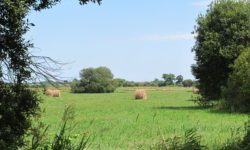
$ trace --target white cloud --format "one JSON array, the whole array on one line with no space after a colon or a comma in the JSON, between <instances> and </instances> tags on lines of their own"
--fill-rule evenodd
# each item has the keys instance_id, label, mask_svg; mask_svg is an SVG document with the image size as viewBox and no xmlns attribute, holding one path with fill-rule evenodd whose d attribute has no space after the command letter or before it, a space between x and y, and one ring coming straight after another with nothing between
<instances>
[{"instance_id":1,"label":"white cloud","mask_svg":"<svg viewBox=\"0 0 250 150\"><path fill-rule=\"evenodd\" d=\"M158 35L154 35L146 36L135 39L133 40L149 41L162 41L177 40L187 40L194 39L194 36L196 36L190 33L173 33L175 34L170 34Z\"/></svg>"},{"instance_id":2,"label":"white cloud","mask_svg":"<svg viewBox=\"0 0 250 150\"><path fill-rule=\"evenodd\" d=\"M191 3L191 5L196 6L202 7L206 7L213 1L211 0L201 0L203 1L198 1Z\"/></svg>"}]
</instances>

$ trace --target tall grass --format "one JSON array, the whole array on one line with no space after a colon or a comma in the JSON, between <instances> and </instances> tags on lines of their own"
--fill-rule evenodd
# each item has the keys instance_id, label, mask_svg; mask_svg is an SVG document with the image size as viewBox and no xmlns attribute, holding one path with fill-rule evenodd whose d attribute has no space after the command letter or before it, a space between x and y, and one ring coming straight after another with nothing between
<instances>
[{"instance_id":1,"label":"tall grass","mask_svg":"<svg viewBox=\"0 0 250 150\"><path fill-rule=\"evenodd\" d=\"M75 94L68 92L63 92L61 97L50 97L43 94L44 102L41 106L46 109L46 112L42 114L42 121L50 125L47 132L50 139L54 138L56 133L59 133L58 126L62 127L61 119L57 116L62 116L65 105L73 104L75 107L75 113L77 114L74 119L78 123L76 128L70 132L72 136L81 133L83 129L89 134L91 135L91 144L88 148L95 149L114 149L131 150L138 149L139 145L143 149L147 149L158 139L163 135L166 137L170 137L172 135L184 135L187 129L196 128L202 137L202 145L206 145L209 149L213 149L218 146L222 146L230 136L230 130L240 127L240 137L242 138L244 134L244 123L247 119L247 115L243 114L234 114L214 112L213 109L209 108L200 107L196 104L190 101L191 96L197 96L192 93L192 89L163 90L147 90L148 96L148 100L144 101L134 101L134 91L129 91L121 89L120 88L118 92L106 94Z\"/></svg>"},{"instance_id":2,"label":"tall grass","mask_svg":"<svg viewBox=\"0 0 250 150\"><path fill-rule=\"evenodd\" d=\"M197 133L197 129L193 128L186 131L184 136L182 137L175 136L171 138L163 139L158 143L157 143L149 149L154 150L201 150L205 148L206 147L201 144L201 136L198 136Z\"/></svg>"},{"instance_id":3,"label":"tall grass","mask_svg":"<svg viewBox=\"0 0 250 150\"><path fill-rule=\"evenodd\" d=\"M240 136L238 136L234 137L228 140L228 142L221 148L219 149L222 150L250 150L250 120L246 123L245 128L245 133L242 139Z\"/></svg>"},{"instance_id":4,"label":"tall grass","mask_svg":"<svg viewBox=\"0 0 250 150\"><path fill-rule=\"evenodd\" d=\"M29 136L31 136L31 140L29 140L27 146L22 149L27 150L84 150L87 146L89 139L90 138L83 134L79 142L76 142L79 135L73 135L69 132L75 127L69 124L74 118L74 110L72 106L67 106L64 111L62 119L62 123L59 129L60 129L59 132L55 134L53 139L52 140L48 138L47 134L49 126L39 121L37 125L33 127L30 131Z\"/></svg>"}]
</instances>

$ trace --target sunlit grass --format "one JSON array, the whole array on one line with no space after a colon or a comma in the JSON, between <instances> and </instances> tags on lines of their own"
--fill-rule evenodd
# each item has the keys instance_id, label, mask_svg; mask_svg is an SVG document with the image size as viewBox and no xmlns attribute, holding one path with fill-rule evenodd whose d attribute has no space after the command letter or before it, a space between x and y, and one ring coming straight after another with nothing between
<instances>
[{"instance_id":1,"label":"sunlit grass","mask_svg":"<svg viewBox=\"0 0 250 150\"><path fill-rule=\"evenodd\" d=\"M78 134L87 133L92 137L90 142L92 149L133 149L146 148L153 143L163 137L161 136L167 137L175 135L183 135L186 130L192 128L196 128L198 129L197 133L202 136L202 143L209 146L211 149L216 146L221 145L232 135L232 131L240 127L242 132L244 128L244 124L247 119L247 115L241 114L235 114L217 113L209 109L203 109L194 104L190 99L193 96L192 89L178 88L148 89L148 100L134 100L134 91L130 88L119 88L116 93L102 94L75 94L64 91L61 97L57 98L45 96L41 96L45 99L42 105L46 110L42 118L45 123L51 125L50 130L50 135L56 132L63 112L66 105L72 105L75 107L76 115L75 119L77 126L73 132Z\"/></svg>"}]
</instances>

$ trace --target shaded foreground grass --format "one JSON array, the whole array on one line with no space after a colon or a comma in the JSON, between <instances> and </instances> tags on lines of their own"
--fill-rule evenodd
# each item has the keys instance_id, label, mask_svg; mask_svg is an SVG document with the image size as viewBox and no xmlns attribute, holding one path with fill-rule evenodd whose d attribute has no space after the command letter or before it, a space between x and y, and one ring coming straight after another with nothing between
<instances>
[{"instance_id":1,"label":"shaded foreground grass","mask_svg":"<svg viewBox=\"0 0 250 150\"><path fill-rule=\"evenodd\" d=\"M244 123L247 119L247 115L239 114L213 113L210 109L203 109L195 105L190 99L193 95L190 89L180 88L182 89L175 88L171 90L164 90L159 89L155 90L150 89L148 92L148 100L134 100L134 91L130 89L118 89L116 93L102 94L74 94L66 91L62 93L62 97L58 98L43 96L45 100L42 106L46 111L43 115L43 121L47 124L51 125L49 132L51 136L56 132L63 112L66 105L74 105L76 110L76 120L77 126L72 134L76 133L79 134L83 133L91 135L92 139L90 140L91 148L96 149L146 149L151 145L163 137L170 137L176 135L183 135L187 129L197 128L197 132L202 138L201 140L203 145L207 145L211 149L221 145L227 141L233 135L235 130L239 128L239 133L243 133L244 127Z\"/></svg>"}]
</instances>

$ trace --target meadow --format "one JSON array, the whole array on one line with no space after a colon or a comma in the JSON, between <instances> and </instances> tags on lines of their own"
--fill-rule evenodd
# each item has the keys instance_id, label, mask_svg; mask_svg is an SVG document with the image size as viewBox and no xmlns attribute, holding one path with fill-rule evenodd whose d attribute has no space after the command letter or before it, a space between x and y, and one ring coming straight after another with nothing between
<instances>
[{"instance_id":1,"label":"meadow","mask_svg":"<svg viewBox=\"0 0 250 150\"><path fill-rule=\"evenodd\" d=\"M45 95L41 96L44 100L41 107L46 109L42 116L42 121L50 126L49 131L49 137L55 134L58 130L65 106L72 105L75 110L75 123L76 127L72 130L72 134L86 134L90 136L90 149L102 149L106 150L121 149L147 149L161 139L174 136L182 136L186 130L193 128L197 128L197 132L202 138L202 144L207 145L209 150L224 144L229 139L233 136L237 136L242 134L244 130L244 125L248 118L247 114L239 114L221 113L209 108L201 108L192 101L192 97L197 96L192 92L192 88L180 88L176 87L162 88L153 88L147 87L148 100L134 100L134 92L135 88L118 88L115 93L97 94L77 94L71 93L67 90L64 90L61 97L50 97Z\"/></svg>"}]
</instances>

